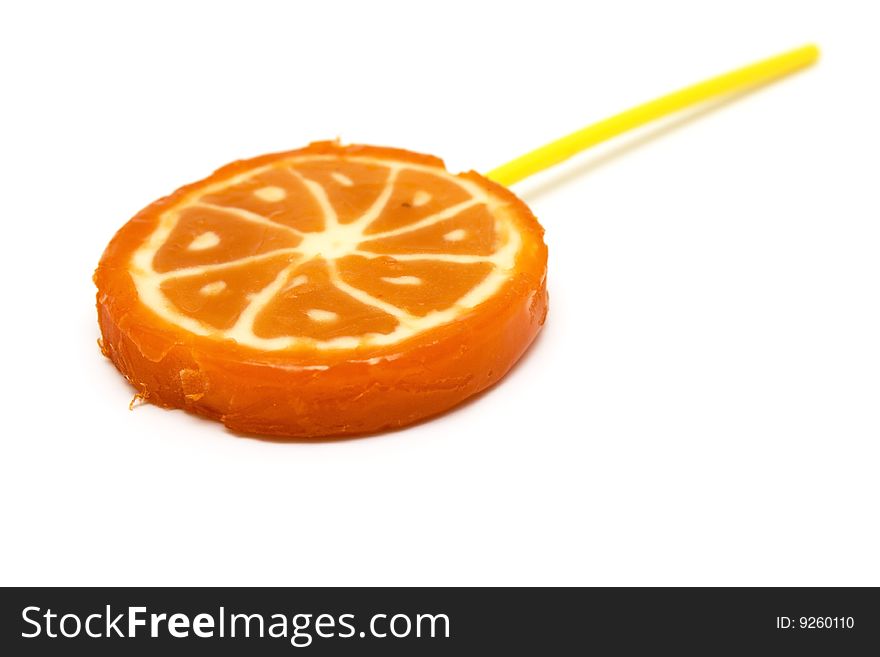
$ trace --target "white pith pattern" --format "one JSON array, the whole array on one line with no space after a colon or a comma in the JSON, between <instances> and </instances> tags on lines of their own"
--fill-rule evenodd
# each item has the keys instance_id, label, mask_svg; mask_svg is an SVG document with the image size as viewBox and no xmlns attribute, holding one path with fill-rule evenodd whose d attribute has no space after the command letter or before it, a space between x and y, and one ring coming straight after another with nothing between
<instances>
[{"instance_id":1,"label":"white pith pattern","mask_svg":"<svg viewBox=\"0 0 880 657\"><path fill-rule=\"evenodd\" d=\"M270 164L195 191L161 214L156 229L133 254L129 268L141 301L165 320L194 334L234 340L241 344L263 350L278 350L301 346L323 349L348 349L364 346L391 345L451 321L487 300L497 292L513 271L522 239L506 203L492 196L475 183L449 174L440 168L384 159L346 156L349 161L383 166L389 171L385 186L373 205L351 223L341 224L323 186L296 171L296 164L319 160L338 159L334 156L308 155ZM341 291L360 302L382 310L397 319L397 327L389 333L370 333L320 340L304 336L262 337L254 334L254 324L259 313L296 277L295 272L306 261L317 256L326 260L332 283ZM336 266L336 259L355 254L368 258L390 257L400 262L426 260L468 263L490 263L493 267L486 277L448 308L418 316L342 281ZM154 257L173 231L183 208L204 207L227 213L242 220L291 231L303 240L298 245L225 262L187 267L161 273L153 268ZM264 288L250 297L249 303L230 329L220 330L182 312L166 297L161 288L163 281L202 273L275 257L288 254L292 261ZM324 214L324 231L304 232L244 209L206 203L203 198L273 168L282 166L303 182ZM478 204L485 204L494 218L498 242L492 255L469 255L437 253L382 254L360 249L360 243L402 234L431 226ZM381 214L393 192L396 178L404 170L424 171L453 182L470 194L470 199L399 228L371 234L365 232Z\"/></svg>"}]
</instances>

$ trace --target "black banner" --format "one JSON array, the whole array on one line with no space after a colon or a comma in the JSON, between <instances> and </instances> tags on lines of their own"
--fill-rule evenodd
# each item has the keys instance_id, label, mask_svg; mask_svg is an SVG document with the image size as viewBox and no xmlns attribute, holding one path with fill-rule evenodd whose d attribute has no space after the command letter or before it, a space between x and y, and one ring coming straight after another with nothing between
<instances>
[{"instance_id":1,"label":"black banner","mask_svg":"<svg viewBox=\"0 0 880 657\"><path fill-rule=\"evenodd\" d=\"M642 654L647 646L662 654L715 654L735 650L747 654L876 654L880 646L880 599L876 589L709 589L554 589L540 588L470 589L375 588L371 589L221 588L185 589L149 588L2 589L0 649L4 655L199 655L367 654L404 655L490 654L573 654L599 650L616 654Z\"/></svg>"}]
</instances>

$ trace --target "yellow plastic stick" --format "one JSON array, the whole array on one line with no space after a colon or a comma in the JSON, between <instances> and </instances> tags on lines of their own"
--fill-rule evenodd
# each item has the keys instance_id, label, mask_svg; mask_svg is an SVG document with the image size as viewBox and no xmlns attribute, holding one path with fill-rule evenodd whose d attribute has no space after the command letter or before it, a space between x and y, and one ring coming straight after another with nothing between
<instances>
[{"instance_id":1,"label":"yellow plastic stick","mask_svg":"<svg viewBox=\"0 0 880 657\"><path fill-rule=\"evenodd\" d=\"M519 157L489 172L486 177L503 185L510 185L557 164L584 150L637 127L705 101L762 84L781 77L813 64L819 56L819 48L814 45L807 45L704 81L642 104L565 136Z\"/></svg>"}]
</instances>

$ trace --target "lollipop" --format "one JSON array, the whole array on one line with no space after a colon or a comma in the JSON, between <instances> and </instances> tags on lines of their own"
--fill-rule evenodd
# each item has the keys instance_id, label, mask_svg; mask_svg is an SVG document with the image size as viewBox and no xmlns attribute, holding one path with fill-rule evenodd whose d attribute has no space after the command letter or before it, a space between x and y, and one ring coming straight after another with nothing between
<instances>
[{"instance_id":1,"label":"lollipop","mask_svg":"<svg viewBox=\"0 0 880 657\"><path fill-rule=\"evenodd\" d=\"M450 174L438 158L396 149L322 142L300 149L232 163L148 206L121 228L105 250L95 274L102 351L137 389L139 398L164 407L179 408L221 421L235 432L291 438L314 438L368 433L403 426L451 408L504 377L534 339L547 317L547 252L541 227L530 209L505 187L620 133L702 101L762 83L813 63L818 51L810 45L712 79L642 105L537 149L483 176L476 173Z\"/></svg>"}]
</instances>

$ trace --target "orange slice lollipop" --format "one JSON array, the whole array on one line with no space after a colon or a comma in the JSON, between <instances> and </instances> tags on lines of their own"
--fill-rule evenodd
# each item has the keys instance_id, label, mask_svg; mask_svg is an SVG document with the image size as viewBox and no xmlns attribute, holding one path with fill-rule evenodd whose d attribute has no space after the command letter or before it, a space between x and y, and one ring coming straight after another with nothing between
<instances>
[{"instance_id":1,"label":"orange slice lollipop","mask_svg":"<svg viewBox=\"0 0 880 657\"><path fill-rule=\"evenodd\" d=\"M806 45L666 94L574 132L519 157L482 176L473 172L451 176L439 159L400 150L322 142L303 149L234 163L146 208L120 230L106 250L95 275L103 351L148 401L217 418L236 431L303 438L364 433L402 426L450 408L502 378L533 340L547 316L546 253L542 229L528 208L504 187L563 161L589 147L679 111L778 79L816 62L818 47Z\"/></svg>"},{"instance_id":2,"label":"orange slice lollipop","mask_svg":"<svg viewBox=\"0 0 880 657\"><path fill-rule=\"evenodd\" d=\"M367 433L408 424L448 409L499 380L525 351L543 324L547 309L545 281L547 254L542 229L528 208L506 189L473 172L452 176L439 159L399 150L321 142L302 149L233 163L145 208L115 235L95 272L102 350L147 401L216 418L237 432L301 438Z\"/></svg>"}]
</instances>

